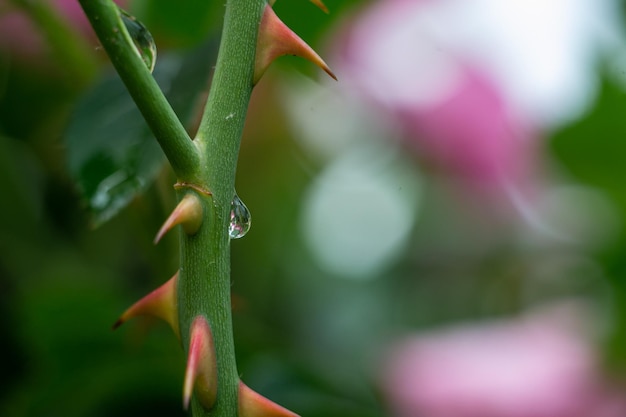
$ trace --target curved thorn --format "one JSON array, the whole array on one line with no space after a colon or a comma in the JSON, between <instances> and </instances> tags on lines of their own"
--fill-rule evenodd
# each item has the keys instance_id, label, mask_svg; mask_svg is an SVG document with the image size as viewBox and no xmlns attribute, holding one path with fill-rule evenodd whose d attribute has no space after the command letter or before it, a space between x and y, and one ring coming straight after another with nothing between
<instances>
[{"instance_id":1,"label":"curved thorn","mask_svg":"<svg viewBox=\"0 0 626 417\"><path fill-rule=\"evenodd\" d=\"M194 386L197 397L204 408L211 409L214 405L217 393L217 367L213 339L209 324L203 316L198 316L194 320L191 326L190 333L190 341L188 357L183 389L183 408L187 410L190 402Z\"/></svg>"},{"instance_id":2,"label":"curved thorn","mask_svg":"<svg viewBox=\"0 0 626 417\"><path fill-rule=\"evenodd\" d=\"M329 11L325 4L320 0L310 0L311 2L312 3L324 12L324 13L329 14Z\"/></svg>"},{"instance_id":3,"label":"curved thorn","mask_svg":"<svg viewBox=\"0 0 626 417\"><path fill-rule=\"evenodd\" d=\"M182 199L171 214L164 223L157 234L154 240L154 244L158 243L165 234L178 224L182 225L185 232L190 235L195 234L198 230L202 222L203 217L202 212L202 206L196 194L188 193Z\"/></svg>"},{"instance_id":4,"label":"curved thorn","mask_svg":"<svg viewBox=\"0 0 626 417\"><path fill-rule=\"evenodd\" d=\"M307 44L281 21L270 6L266 4L259 31L255 63L254 83L256 84L273 60L284 55L293 55L302 57L312 62L318 66L334 79L337 80L337 78L320 56Z\"/></svg>"},{"instance_id":5,"label":"curved thorn","mask_svg":"<svg viewBox=\"0 0 626 417\"><path fill-rule=\"evenodd\" d=\"M161 286L150 293L135 303L125 311L113 325L114 330L131 318L138 316L146 315L156 317L164 320L171 326L177 336L179 336L176 287L178 276L178 271L174 276Z\"/></svg>"},{"instance_id":6,"label":"curved thorn","mask_svg":"<svg viewBox=\"0 0 626 417\"><path fill-rule=\"evenodd\" d=\"M239 417L300 417L300 416L264 397L251 389L242 382L240 380L239 387L239 407L238 413Z\"/></svg>"}]
</instances>

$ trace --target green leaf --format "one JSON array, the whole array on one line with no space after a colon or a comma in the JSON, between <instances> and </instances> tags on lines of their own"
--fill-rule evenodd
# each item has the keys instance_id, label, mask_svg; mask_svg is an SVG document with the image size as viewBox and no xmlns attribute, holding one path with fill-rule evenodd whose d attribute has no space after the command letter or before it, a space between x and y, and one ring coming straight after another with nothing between
<instances>
[{"instance_id":1,"label":"green leaf","mask_svg":"<svg viewBox=\"0 0 626 417\"><path fill-rule=\"evenodd\" d=\"M588 185L596 187L606 192L626 213L626 165L624 161L626 154L626 119L624 115L626 111L626 95L624 91L614 84L604 79L599 97L595 106L589 114L554 135L550 143L553 153L566 169L575 177Z\"/></svg>"},{"instance_id":2,"label":"green leaf","mask_svg":"<svg viewBox=\"0 0 626 417\"><path fill-rule=\"evenodd\" d=\"M94 226L98 226L111 218L148 187L162 168L165 158L157 142L118 76L111 73L83 97L77 106L66 131L67 155L70 173L76 181L92 212ZM160 58L154 72L154 76L177 114L184 122L192 119L192 113L197 107L199 95L204 91L216 52L217 42L213 40L205 45L184 55L166 55Z\"/></svg>"}]
</instances>

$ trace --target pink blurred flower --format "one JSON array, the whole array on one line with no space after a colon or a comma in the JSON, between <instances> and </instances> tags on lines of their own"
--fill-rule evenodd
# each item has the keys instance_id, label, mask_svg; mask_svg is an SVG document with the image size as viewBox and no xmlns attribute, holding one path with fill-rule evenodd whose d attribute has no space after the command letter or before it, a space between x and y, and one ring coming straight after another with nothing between
<instances>
[{"instance_id":1,"label":"pink blurred flower","mask_svg":"<svg viewBox=\"0 0 626 417\"><path fill-rule=\"evenodd\" d=\"M400 343L392 349L384 370L384 388L394 415L398 417L617 417L626 416L626 404L616 392L607 392L599 374L592 347L588 340L566 322L549 314L536 314L521 319L461 327L420 335Z\"/></svg>"},{"instance_id":2,"label":"pink blurred flower","mask_svg":"<svg viewBox=\"0 0 626 417\"><path fill-rule=\"evenodd\" d=\"M423 13L423 9L438 0L421 1L387 0L378 2L357 17L345 34L338 59L338 74L356 91L379 106L399 123L406 133L406 142L422 156L461 178L475 181L488 187L522 181L527 177L532 166L533 129L519 117L519 111L510 103L485 71L470 62L437 39L436 31Z\"/></svg>"}]
</instances>

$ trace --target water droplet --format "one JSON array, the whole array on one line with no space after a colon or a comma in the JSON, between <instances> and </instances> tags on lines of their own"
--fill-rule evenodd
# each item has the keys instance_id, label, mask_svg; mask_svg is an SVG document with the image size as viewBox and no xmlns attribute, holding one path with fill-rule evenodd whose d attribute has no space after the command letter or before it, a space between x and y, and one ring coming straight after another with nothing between
<instances>
[{"instance_id":1,"label":"water droplet","mask_svg":"<svg viewBox=\"0 0 626 417\"><path fill-rule=\"evenodd\" d=\"M136 51L151 72L153 71L156 61L157 51L155 42L151 34L145 26L133 16L121 8L118 8L120 13L121 18L133 42Z\"/></svg>"},{"instance_id":2,"label":"water droplet","mask_svg":"<svg viewBox=\"0 0 626 417\"><path fill-rule=\"evenodd\" d=\"M231 203L230 220L228 232L231 239L237 239L243 237L249 230L251 226L251 216L249 210L236 193Z\"/></svg>"}]
</instances>

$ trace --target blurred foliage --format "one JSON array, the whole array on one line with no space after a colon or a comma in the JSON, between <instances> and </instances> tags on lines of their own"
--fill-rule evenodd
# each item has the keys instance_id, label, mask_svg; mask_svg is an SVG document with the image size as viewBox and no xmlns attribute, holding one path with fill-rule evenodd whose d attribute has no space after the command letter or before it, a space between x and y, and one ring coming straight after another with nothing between
<instances>
[{"instance_id":1,"label":"blurred foliage","mask_svg":"<svg viewBox=\"0 0 626 417\"><path fill-rule=\"evenodd\" d=\"M621 139L626 136L626 120L622 116L622 111L626 104L626 96L623 89L610 79L604 77L595 107L585 116L555 134L552 139L551 145L555 155L571 175L590 186L596 187L609 194L615 203L626 213L626 173L623 156L626 155L626 141Z\"/></svg>"},{"instance_id":2,"label":"blurred foliage","mask_svg":"<svg viewBox=\"0 0 626 417\"><path fill-rule=\"evenodd\" d=\"M186 48L197 44L205 40L209 34L215 32L221 23L223 3L217 2L209 2L202 0L187 0L183 8L177 0L156 1L148 0L136 0L131 3L130 12L142 16L142 22L150 28L159 45L167 47Z\"/></svg>"},{"instance_id":3,"label":"blurred foliage","mask_svg":"<svg viewBox=\"0 0 626 417\"><path fill-rule=\"evenodd\" d=\"M104 78L79 101L66 130L67 157L70 173L78 184L93 214L94 225L98 225L112 217L152 183L165 162L164 155L120 79L115 73ZM205 97L202 86L206 84L207 75L216 56L217 43L212 41L185 54L170 54L159 60L153 75L163 90L177 115L190 127L201 110L200 97Z\"/></svg>"},{"instance_id":4,"label":"blurred foliage","mask_svg":"<svg viewBox=\"0 0 626 417\"><path fill-rule=\"evenodd\" d=\"M162 157L136 110L105 62L89 88L78 91L70 73L45 55L39 63L0 53L0 277L0 416L90 416L181 415L183 355L170 330L160 323L132 322L113 334L109 327L126 307L171 276L177 268L176 234L168 235L157 248L151 244L155 232L174 204L170 169L157 169ZM232 244L235 337L240 373L249 386L306 417L371 417L387 415L379 394L376 359L385 348L385 342L409 329L421 329L455 321L509 314L553 297L581 296L608 307L616 318L611 347L614 358L626 357L626 284L626 235L601 247L531 244L518 238L518 229L483 214L487 210L477 195L452 196L446 179L425 170L424 202L417 225L399 261L381 275L365 281L343 279L325 271L311 256L300 233L303 196L323 165L292 139L279 91L284 77L279 61L255 90L240 156L236 190L252 212L253 226L248 236ZM221 2L137 0L127 8L148 26L161 47L155 75L190 130L194 129L196 111L210 77L216 41L202 44L218 28L223 11ZM594 187L617 203L621 224L626 223L626 167L623 163L626 98L622 89L607 80L593 109L583 118L553 135L544 157L557 160L573 182ZM100 181L118 170L132 158L134 184L141 184L123 197L129 206L97 230L93 230L81 191L92 199ZM304 38L318 44L348 8L359 6L363 1L328 2L330 17L305 0L277 2L277 13ZM298 64L306 74L318 70L306 63Z\"/></svg>"},{"instance_id":5,"label":"blurred foliage","mask_svg":"<svg viewBox=\"0 0 626 417\"><path fill-rule=\"evenodd\" d=\"M604 268L608 282L612 287L613 307L613 329L609 336L607 346L607 362L620 373L626 370L626 255L626 228L626 186L626 166L623 159L626 151L626 142L623 138L626 134L626 121L621 114L626 105L626 93L615 78L604 76L599 96L593 109L586 115L554 135L550 143L553 153L562 165L576 180L600 190L608 196L620 211L619 235L612 244L593 254L597 260Z\"/></svg>"}]
</instances>

